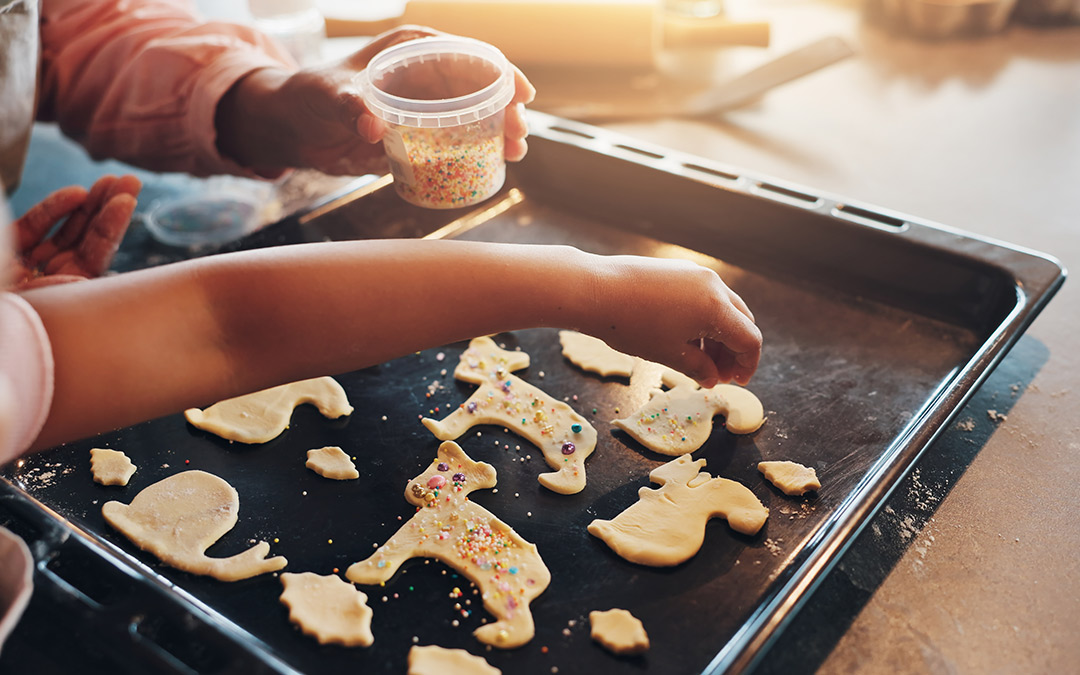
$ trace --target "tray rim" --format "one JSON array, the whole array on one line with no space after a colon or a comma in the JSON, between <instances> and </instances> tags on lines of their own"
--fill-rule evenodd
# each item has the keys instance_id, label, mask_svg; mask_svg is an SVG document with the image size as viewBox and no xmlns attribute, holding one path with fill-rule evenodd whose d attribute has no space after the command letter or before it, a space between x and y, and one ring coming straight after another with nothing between
<instances>
[{"instance_id":1,"label":"tray rim","mask_svg":"<svg viewBox=\"0 0 1080 675\"><path fill-rule=\"evenodd\" d=\"M678 175L722 189L777 201L836 219L946 250L1009 274L1015 295L1012 307L963 366L947 377L887 448L856 487L826 519L781 575L783 582L765 594L750 617L706 667L702 675L724 675L752 670L846 551L925 452L949 425L1063 284L1068 272L1058 259L1043 252L791 182L775 179L708 159L641 141L621 133L529 110L530 134L554 142L567 143ZM852 218L842 210L846 206L881 216L884 220L899 221L899 226L882 225L866 218ZM978 242L980 250L959 250L954 244ZM1020 262L1035 263L1017 271ZM793 198L782 191L802 195ZM1017 263L1012 269L1004 263Z\"/></svg>"},{"instance_id":2,"label":"tray rim","mask_svg":"<svg viewBox=\"0 0 1080 675\"><path fill-rule=\"evenodd\" d=\"M722 189L782 203L841 221L955 253L1008 274L1016 294L1011 308L967 362L946 378L890 444L853 491L836 508L780 575L780 581L757 602L757 608L701 672L711 674L743 672L753 668L930 445L939 437L1065 281L1067 273L1061 262L1049 254L856 200L843 197L643 141L613 131L534 111L528 111L531 136L549 142L574 146ZM0 475L0 481L46 518L67 530L113 564L133 569L149 582L179 593L178 602L242 645L246 644L282 672L297 672L278 658L274 649L94 533L82 529ZM307 222L389 185L386 175L360 177L346 188L287 218ZM465 213L459 220L483 222L477 215L494 210L501 201L494 200ZM450 238L471 227L445 227L428 237ZM882 220L850 217L844 206L880 216ZM977 243L976 250L961 250L960 244ZM45 563L37 559L35 580Z\"/></svg>"}]
</instances>

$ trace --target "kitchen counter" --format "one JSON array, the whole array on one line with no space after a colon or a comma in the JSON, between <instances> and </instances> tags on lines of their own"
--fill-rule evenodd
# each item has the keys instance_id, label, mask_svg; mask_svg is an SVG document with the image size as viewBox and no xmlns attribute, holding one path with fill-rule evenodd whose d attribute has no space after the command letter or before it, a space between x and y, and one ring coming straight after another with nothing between
<instances>
[{"instance_id":1,"label":"kitchen counter","mask_svg":"<svg viewBox=\"0 0 1080 675\"><path fill-rule=\"evenodd\" d=\"M1080 652L1075 630L1080 618L1080 531L1070 506L1080 475L1080 285L1070 280L959 415L958 422L933 444L758 666L758 672L883 673L1039 673L1075 671ZM774 41L767 54L780 54L827 35L841 35L857 52L853 57L787 85L715 121L662 120L606 125L639 139L699 155L779 179L852 198L1049 253L1075 271L1080 264L1080 26L1044 28L1013 24L998 36L930 42L895 35L864 20L858 3L811 3L777 0L760 3L728 3L729 14L739 19L769 19ZM711 63L717 81L738 74L767 55L744 47Z\"/></svg>"},{"instance_id":2,"label":"kitchen counter","mask_svg":"<svg viewBox=\"0 0 1080 675\"><path fill-rule=\"evenodd\" d=\"M1040 28L1014 24L995 37L934 42L910 39L864 22L860 5L843 0L818 4L776 0L727 4L733 18L770 20L774 42L768 50L738 48L707 58L700 54L665 55L665 66L693 72L701 65L719 82L768 58L828 35L840 35L856 49L856 56L780 88L713 121L665 119L604 125L644 141L705 157L776 179L895 210L1051 254L1075 270L1080 264L1080 27ZM1070 672L1080 657L1075 627L1080 621L1080 532L1067 505L1080 479L1080 401L1073 390L1080 380L1080 287L1069 281L948 429L930 448L761 661L757 672L890 673ZM30 167L62 144L46 126L36 132ZM52 187L29 174L14 206ZM537 73L540 109L561 84ZM154 245L137 225L133 240L168 260L176 251ZM118 170L112 165L94 165L96 171Z\"/></svg>"}]
</instances>

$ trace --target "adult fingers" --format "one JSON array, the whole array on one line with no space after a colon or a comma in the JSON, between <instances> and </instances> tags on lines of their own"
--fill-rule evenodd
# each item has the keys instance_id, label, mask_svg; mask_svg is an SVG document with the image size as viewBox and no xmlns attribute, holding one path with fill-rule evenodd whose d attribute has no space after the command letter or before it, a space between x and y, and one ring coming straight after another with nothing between
<instances>
[{"instance_id":1,"label":"adult fingers","mask_svg":"<svg viewBox=\"0 0 1080 675\"><path fill-rule=\"evenodd\" d=\"M517 140L506 139L504 148L505 160L511 162L516 162L522 160L527 153L528 147L526 139L515 139Z\"/></svg>"},{"instance_id":2,"label":"adult fingers","mask_svg":"<svg viewBox=\"0 0 1080 675\"><path fill-rule=\"evenodd\" d=\"M526 104L530 103L534 100L536 93L536 89L521 70L514 65L515 83L515 95L510 103L519 103Z\"/></svg>"},{"instance_id":3,"label":"adult fingers","mask_svg":"<svg viewBox=\"0 0 1080 675\"><path fill-rule=\"evenodd\" d=\"M428 27L413 25L404 25L383 33L376 37L363 48L346 58L345 63L352 68L358 71L366 67L369 61L377 54L387 48L396 44L407 41L435 35L440 33Z\"/></svg>"},{"instance_id":4,"label":"adult fingers","mask_svg":"<svg viewBox=\"0 0 1080 675\"><path fill-rule=\"evenodd\" d=\"M27 255L42 239L55 224L72 213L81 206L87 197L87 191L80 186L69 186L53 192L41 202L32 207L14 223L16 253Z\"/></svg>"}]
</instances>

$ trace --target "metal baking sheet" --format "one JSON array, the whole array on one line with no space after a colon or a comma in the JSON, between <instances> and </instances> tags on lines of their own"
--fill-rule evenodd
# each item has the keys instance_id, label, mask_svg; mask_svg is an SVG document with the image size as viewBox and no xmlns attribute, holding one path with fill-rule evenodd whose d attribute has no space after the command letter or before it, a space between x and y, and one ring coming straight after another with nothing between
<instances>
[{"instance_id":1,"label":"metal baking sheet","mask_svg":"<svg viewBox=\"0 0 1080 675\"><path fill-rule=\"evenodd\" d=\"M709 522L702 551L678 568L657 569L626 563L585 530L592 518L610 518L634 503L651 470L670 459L649 451L609 424L648 399L646 387L582 372L562 358L554 328L496 335L498 342L530 353L532 364L518 375L577 408L598 428L598 446L587 464L588 488L574 496L551 494L535 481L546 467L539 452L503 428L481 427L459 439L466 452L497 467L498 490L475 492L471 497L537 545L552 574L551 586L532 605L537 637L517 651L488 650L470 634L488 618L472 588L441 562L412 560L384 587L363 587L373 608L375 643L369 649L321 646L289 624L278 580L269 574L230 585L172 570L138 550L104 523L99 508L107 500L129 501L140 490L169 475L195 467L224 477L240 492L240 521L208 554L230 556L260 538L289 560L288 571L342 572L390 537L413 510L402 497L405 484L426 467L439 443L420 425L419 416L443 416L467 398L474 387L451 379L463 343L443 346L338 377L356 410L346 420L325 420L310 406L301 406L285 434L261 447L232 444L195 429L175 415L50 450L4 468L0 491L0 521L32 541L39 564L36 580L60 613L32 607L0 664L43 663L29 653L46 623L75 619L79 641L75 659L101 669L168 672L404 672L407 650L416 643L468 649L507 673L727 673L749 669L878 506L1060 287L1065 271L1047 256L633 141L593 128L534 113L529 160L512 168L504 191L476 210L446 212L416 209L398 200L385 177L241 241L241 248L330 239L433 236L493 241L571 244L593 252L685 257L714 268L751 306L766 337L765 357L751 387L764 403L769 420L755 435L734 436L718 425L697 456L707 459L706 471L746 484L772 513L754 538L733 533L722 519ZM653 645L644 656L615 658L590 640L587 612L621 606L643 620ZM755 464L774 458L816 466L823 488L806 499L788 498L762 479ZM91 481L88 449L120 448L140 467L127 488L106 488ZM304 467L305 451L338 444L358 459L358 481L327 481ZM475 301L447 269L446 302ZM449 597L455 585L466 591L461 599Z\"/></svg>"}]
</instances>

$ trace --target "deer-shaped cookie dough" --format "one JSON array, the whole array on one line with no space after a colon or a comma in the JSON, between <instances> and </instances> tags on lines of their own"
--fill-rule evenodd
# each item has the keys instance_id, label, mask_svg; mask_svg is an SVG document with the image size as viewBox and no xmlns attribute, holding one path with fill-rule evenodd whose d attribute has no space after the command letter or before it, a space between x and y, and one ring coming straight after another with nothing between
<instances>
[{"instance_id":1,"label":"deer-shaped cookie dough","mask_svg":"<svg viewBox=\"0 0 1080 675\"><path fill-rule=\"evenodd\" d=\"M526 353L503 350L489 337L474 338L462 355L454 373L455 378L480 385L467 401L443 420L423 419L423 424L442 441L457 439L475 425L488 424L503 426L514 431L539 448L553 472L539 475L538 480L544 487L561 494L576 494L586 486L585 460L595 449L597 433L590 423L565 403L554 399L536 387L515 376L511 372L529 366L529 357Z\"/></svg>"},{"instance_id":2,"label":"deer-shaped cookie dough","mask_svg":"<svg viewBox=\"0 0 1080 675\"><path fill-rule=\"evenodd\" d=\"M738 435L755 432L765 421L763 405L752 392L734 385L720 384L705 390L692 379L670 368L618 352L599 339L570 331L560 331L563 355L578 367L607 376L630 377L632 387L645 384L651 388L649 401L629 416L611 421L616 426L653 451L671 456L694 452L708 440L713 428L713 417L718 414L724 415L727 430ZM668 391L657 388L656 375Z\"/></svg>"},{"instance_id":3,"label":"deer-shaped cookie dough","mask_svg":"<svg viewBox=\"0 0 1080 675\"><path fill-rule=\"evenodd\" d=\"M380 584L391 578L403 562L415 557L436 558L459 571L479 588L485 609L496 618L496 622L482 626L473 633L477 639L495 647L507 649L519 647L533 638L534 626L529 603L546 589L550 581L550 573L533 544L525 540L491 513L466 497L474 490L496 486L496 471L491 465L471 460L455 442L441 443L438 455L425 472L409 483L405 493L406 500L418 507L415 515L369 558L349 566L345 576L353 583L368 585Z\"/></svg>"},{"instance_id":4,"label":"deer-shaped cookie dough","mask_svg":"<svg viewBox=\"0 0 1080 675\"><path fill-rule=\"evenodd\" d=\"M698 471L707 463L704 459L694 460L688 453L656 468L650 474L650 480L660 485L660 489L640 488L638 501L611 520L593 520L587 530L602 540L620 556L629 561L650 566L672 566L682 563L695 555L703 543L706 523L710 518L718 516L726 518L731 528L743 534L755 535L764 524L769 512L748 488L737 482Z\"/></svg>"}]
</instances>

